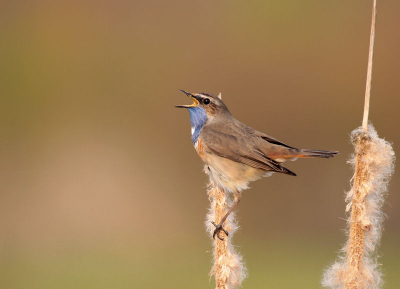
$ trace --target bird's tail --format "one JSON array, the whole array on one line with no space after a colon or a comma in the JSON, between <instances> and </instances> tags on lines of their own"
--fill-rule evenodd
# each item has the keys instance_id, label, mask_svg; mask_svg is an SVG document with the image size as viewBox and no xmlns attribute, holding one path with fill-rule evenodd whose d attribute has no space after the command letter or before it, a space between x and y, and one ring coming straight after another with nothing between
<instances>
[{"instance_id":1,"label":"bird's tail","mask_svg":"<svg viewBox=\"0 0 400 289\"><path fill-rule=\"evenodd\" d=\"M311 158L315 157L324 158L329 158L333 157L340 152L336 151L332 151L316 150L305 149L301 149L299 155L296 155L296 157Z\"/></svg>"}]
</instances>

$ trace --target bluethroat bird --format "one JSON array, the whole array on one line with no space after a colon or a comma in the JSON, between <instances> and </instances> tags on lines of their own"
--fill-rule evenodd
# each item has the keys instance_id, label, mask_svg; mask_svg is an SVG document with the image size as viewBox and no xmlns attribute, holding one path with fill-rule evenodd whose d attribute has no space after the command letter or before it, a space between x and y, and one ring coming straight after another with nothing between
<instances>
[{"instance_id":1,"label":"bluethroat bird","mask_svg":"<svg viewBox=\"0 0 400 289\"><path fill-rule=\"evenodd\" d=\"M296 160L298 158L332 158L338 151L330 151L303 149L294 148L281 142L276 139L261 132L257 131L235 119L221 99L221 93L218 97L208 93L190 93L180 90L193 100L192 105L180 105L175 107L185 108L189 110L191 125L191 140L197 152L206 166L211 181L226 192L233 193L235 202L222 219L219 224L212 223L216 228L213 235L223 240L220 236L221 229L228 237L228 233L223 227L223 223L241 200L241 191L247 189L249 183L276 172L296 176L294 172L282 166L283 162Z\"/></svg>"}]
</instances>

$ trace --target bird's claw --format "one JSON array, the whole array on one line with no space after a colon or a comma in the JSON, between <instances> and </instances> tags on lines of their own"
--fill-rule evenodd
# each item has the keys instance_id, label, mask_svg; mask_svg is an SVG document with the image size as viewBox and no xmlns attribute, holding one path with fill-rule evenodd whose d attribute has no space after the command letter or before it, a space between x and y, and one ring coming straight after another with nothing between
<instances>
[{"instance_id":1,"label":"bird's claw","mask_svg":"<svg viewBox=\"0 0 400 289\"><path fill-rule=\"evenodd\" d=\"M217 236L221 241L225 240L219 235L221 230L226 234L226 236L230 235L228 233L223 227L221 223L219 224L218 225L213 222L211 222L216 228L213 233L213 239L215 239L215 235L217 235Z\"/></svg>"}]
</instances>

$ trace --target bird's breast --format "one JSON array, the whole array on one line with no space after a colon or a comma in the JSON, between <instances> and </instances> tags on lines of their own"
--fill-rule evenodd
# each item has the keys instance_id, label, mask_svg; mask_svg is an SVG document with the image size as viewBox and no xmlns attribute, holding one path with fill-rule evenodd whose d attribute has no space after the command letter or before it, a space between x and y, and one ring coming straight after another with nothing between
<instances>
[{"instance_id":1,"label":"bird's breast","mask_svg":"<svg viewBox=\"0 0 400 289\"><path fill-rule=\"evenodd\" d=\"M194 142L194 146L196 150L196 151L199 155L201 157L202 161L206 163L207 161L205 157L204 148L203 142L200 137L199 137L195 143Z\"/></svg>"}]
</instances>

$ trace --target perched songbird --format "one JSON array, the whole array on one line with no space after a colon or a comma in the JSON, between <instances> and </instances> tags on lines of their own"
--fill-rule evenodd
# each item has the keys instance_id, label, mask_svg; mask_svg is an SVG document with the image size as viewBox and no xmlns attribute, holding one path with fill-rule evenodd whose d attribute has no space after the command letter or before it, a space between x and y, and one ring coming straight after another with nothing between
<instances>
[{"instance_id":1,"label":"perched songbird","mask_svg":"<svg viewBox=\"0 0 400 289\"><path fill-rule=\"evenodd\" d=\"M206 93L190 93L180 90L193 100L193 105L180 105L175 107L187 108L190 114L191 126L191 140L197 152L207 167L209 176L214 183L226 192L233 193L235 202L218 224L212 223L216 227L213 236L217 235L219 239L223 240L219 234L222 229L228 235L227 231L223 227L223 223L240 201L241 197L241 191L248 188L248 183L264 176L269 176L275 172L296 176L294 172L282 166L282 162L295 160L299 158L310 158L314 157L327 158L332 157L339 152L333 151L299 149L289 146L261 132L257 131L235 119L221 99L221 95L217 96Z\"/></svg>"}]
</instances>

